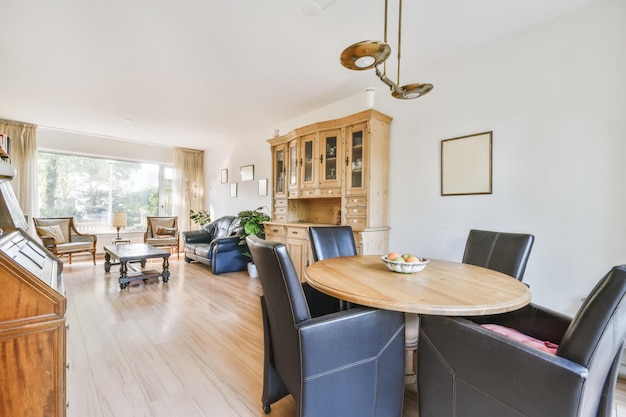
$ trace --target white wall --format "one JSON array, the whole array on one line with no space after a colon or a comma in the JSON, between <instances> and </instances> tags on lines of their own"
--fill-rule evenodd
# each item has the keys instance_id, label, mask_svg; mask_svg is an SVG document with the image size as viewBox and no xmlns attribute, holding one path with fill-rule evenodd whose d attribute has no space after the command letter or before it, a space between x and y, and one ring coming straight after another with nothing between
<instances>
[{"instance_id":1,"label":"white wall","mask_svg":"<svg viewBox=\"0 0 626 417\"><path fill-rule=\"evenodd\" d=\"M460 261L469 228L534 233L536 240L524 280L530 285L534 302L570 314L576 311L582 298L611 266L626 262L626 196L624 184L626 177L626 50L626 2L618 0L524 32L423 70L418 74L403 74L403 82L432 82L436 88L428 95L409 102L392 99L372 72L370 85L378 87L375 108L393 117L391 132L390 207L390 249L412 252L421 256ZM276 127L284 133L300 125L344 116L364 109L364 96L359 95L250 136L240 138L206 151L207 201L216 216L271 203L270 197L259 198L256 194L257 178L270 178L270 153L267 141ZM493 130L493 195L440 197L440 140ZM229 182L239 181L239 197L231 200L228 185L218 183L221 168L229 168ZM240 183L239 166L255 164L255 182Z\"/></svg>"}]
</instances>

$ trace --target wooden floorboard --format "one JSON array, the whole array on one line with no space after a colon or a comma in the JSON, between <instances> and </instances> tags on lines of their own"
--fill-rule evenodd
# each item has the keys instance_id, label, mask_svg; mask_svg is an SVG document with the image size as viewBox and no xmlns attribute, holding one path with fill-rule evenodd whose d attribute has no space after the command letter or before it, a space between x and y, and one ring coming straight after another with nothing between
<instances>
[{"instance_id":1,"label":"wooden floorboard","mask_svg":"<svg viewBox=\"0 0 626 417\"><path fill-rule=\"evenodd\" d=\"M71 265L64 263L65 287L68 299L67 320L69 324L67 354L70 366L67 375L68 417L244 417L265 416L261 406L263 338L259 299L261 289L259 279L252 279L244 272L213 276L207 266L197 263L187 264L173 257L170 261L171 276L168 284L158 283L132 286L127 290L119 290L117 268L105 274L102 258L95 267L90 261L76 261ZM271 417L295 417L295 401L288 397L273 405ZM615 417L626 417L626 383L620 379L616 392ZM416 412L415 394L407 390L403 417L413 416ZM160 261L148 260L148 269L159 269Z\"/></svg>"}]
</instances>

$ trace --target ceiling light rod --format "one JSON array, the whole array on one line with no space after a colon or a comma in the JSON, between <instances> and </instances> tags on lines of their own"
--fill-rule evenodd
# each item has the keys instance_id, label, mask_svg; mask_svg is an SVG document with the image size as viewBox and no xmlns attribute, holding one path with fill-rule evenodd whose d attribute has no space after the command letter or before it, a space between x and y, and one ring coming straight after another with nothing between
<instances>
[{"instance_id":1,"label":"ceiling light rod","mask_svg":"<svg viewBox=\"0 0 626 417\"><path fill-rule=\"evenodd\" d=\"M343 51L340 57L340 61L343 66L349 69L356 70L363 70L374 69L378 78L390 88L392 96L399 99L411 99L419 97L431 91L433 87L432 84L424 83L416 83L410 84L400 87L401 49L402 15L402 0L399 0L398 29L397 74L397 82L393 81L386 76L386 61L391 53L391 48L387 42L388 16L388 0L385 0L384 35L384 42L379 41L369 40L356 43L350 46ZM383 63L383 72L381 73L377 66Z\"/></svg>"}]
</instances>

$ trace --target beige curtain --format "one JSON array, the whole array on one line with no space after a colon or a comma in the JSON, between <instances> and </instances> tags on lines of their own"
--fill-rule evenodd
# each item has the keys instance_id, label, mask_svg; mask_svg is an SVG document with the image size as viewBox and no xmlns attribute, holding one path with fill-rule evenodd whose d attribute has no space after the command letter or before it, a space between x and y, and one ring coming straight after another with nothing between
<instances>
[{"instance_id":1,"label":"beige curtain","mask_svg":"<svg viewBox=\"0 0 626 417\"><path fill-rule=\"evenodd\" d=\"M0 119L0 132L8 135L11 140L11 162L17 172L15 179L12 181L12 185L23 212L29 216L29 222L32 217L38 216L39 212L38 186L37 177L37 125L5 120Z\"/></svg>"},{"instance_id":2,"label":"beige curtain","mask_svg":"<svg viewBox=\"0 0 626 417\"><path fill-rule=\"evenodd\" d=\"M192 226L189 216L189 210L193 209L194 211L205 210L204 203L204 170L203 165L204 155L203 151L175 147L174 161L175 169L173 189L173 204L176 215L179 217L179 228L182 230L191 230Z\"/></svg>"}]
</instances>

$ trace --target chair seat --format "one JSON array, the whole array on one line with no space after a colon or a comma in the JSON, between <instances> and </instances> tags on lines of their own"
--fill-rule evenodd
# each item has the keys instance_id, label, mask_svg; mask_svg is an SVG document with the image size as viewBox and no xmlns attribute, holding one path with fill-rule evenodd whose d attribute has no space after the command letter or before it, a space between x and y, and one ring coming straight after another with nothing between
<instances>
[{"instance_id":1,"label":"chair seat","mask_svg":"<svg viewBox=\"0 0 626 417\"><path fill-rule=\"evenodd\" d=\"M57 253L62 254L72 252L77 252L82 250L85 251L89 251L93 249L94 245L90 242L67 242L69 243L57 244L56 247Z\"/></svg>"},{"instance_id":2,"label":"chair seat","mask_svg":"<svg viewBox=\"0 0 626 417\"><path fill-rule=\"evenodd\" d=\"M150 238L146 239L146 243L151 245L154 246L166 246L177 245L178 243L178 238L176 237L168 237L166 238Z\"/></svg>"}]
</instances>

